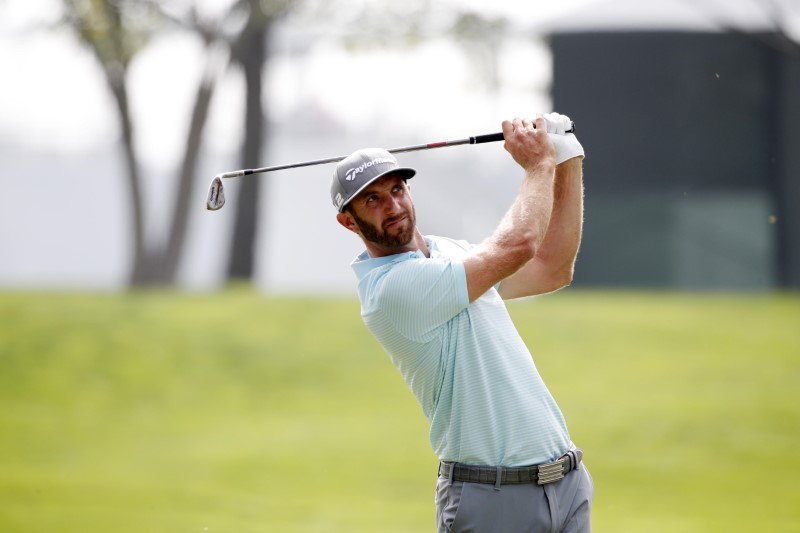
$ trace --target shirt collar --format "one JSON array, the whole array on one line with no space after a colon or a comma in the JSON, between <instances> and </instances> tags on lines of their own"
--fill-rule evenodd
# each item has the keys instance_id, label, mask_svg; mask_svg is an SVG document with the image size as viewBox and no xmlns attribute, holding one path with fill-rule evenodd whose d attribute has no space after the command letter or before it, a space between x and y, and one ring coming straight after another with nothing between
<instances>
[{"instance_id":1,"label":"shirt collar","mask_svg":"<svg viewBox=\"0 0 800 533\"><path fill-rule=\"evenodd\" d=\"M414 258L421 259L425 258L424 253L420 250L412 252L406 252L380 257L373 258L369 256L366 249L351 262L351 266L355 272L359 280L366 276L372 270L389 264ZM425 241L432 258L435 253L438 257L439 251L436 242L425 236Z\"/></svg>"}]
</instances>

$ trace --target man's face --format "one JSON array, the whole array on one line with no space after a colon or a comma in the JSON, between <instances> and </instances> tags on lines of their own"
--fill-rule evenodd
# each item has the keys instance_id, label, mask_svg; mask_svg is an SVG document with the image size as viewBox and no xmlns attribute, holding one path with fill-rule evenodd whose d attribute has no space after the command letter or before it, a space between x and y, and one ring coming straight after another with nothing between
<instances>
[{"instance_id":1,"label":"man's face","mask_svg":"<svg viewBox=\"0 0 800 533\"><path fill-rule=\"evenodd\" d=\"M386 250L401 250L412 242L415 236L416 220L414 205L408 188L403 178L395 175L388 175L373 183L352 200L349 206L349 212L352 216L362 237L366 240Z\"/></svg>"}]
</instances>

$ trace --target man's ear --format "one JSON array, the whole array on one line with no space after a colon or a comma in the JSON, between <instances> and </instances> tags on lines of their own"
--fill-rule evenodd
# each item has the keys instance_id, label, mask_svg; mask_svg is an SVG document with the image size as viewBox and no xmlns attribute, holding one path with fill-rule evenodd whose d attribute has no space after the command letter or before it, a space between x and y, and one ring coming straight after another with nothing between
<instances>
[{"instance_id":1,"label":"man's ear","mask_svg":"<svg viewBox=\"0 0 800 533\"><path fill-rule=\"evenodd\" d=\"M355 222L352 216L347 212L339 212L336 217L340 225L349 230L357 234L360 234L358 227Z\"/></svg>"}]
</instances>

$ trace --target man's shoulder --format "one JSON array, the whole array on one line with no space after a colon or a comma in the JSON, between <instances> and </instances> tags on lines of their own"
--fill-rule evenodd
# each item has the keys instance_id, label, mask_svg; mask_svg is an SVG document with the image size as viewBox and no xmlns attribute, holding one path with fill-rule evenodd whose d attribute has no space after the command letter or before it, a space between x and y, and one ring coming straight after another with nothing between
<instances>
[{"instance_id":1,"label":"man's shoulder","mask_svg":"<svg viewBox=\"0 0 800 533\"><path fill-rule=\"evenodd\" d=\"M463 253L468 251L474 247L474 245L465 240L456 239L434 235L427 235L426 238L430 246L432 244L441 252L446 255L449 252Z\"/></svg>"},{"instance_id":2,"label":"man's shoulder","mask_svg":"<svg viewBox=\"0 0 800 533\"><path fill-rule=\"evenodd\" d=\"M360 281L367 277L374 276L378 273L384 272L399 263L418 255L416 252L407 252L399 254L374 258L371 257L365 252L355 258L351 264L351 266Z\"/></svg>"},{"instance_id":3,"label":"man's shoulder","mask_svg":"<svg viewBox=\"0 0 800 533\"><path fill-rule=\"evenodd\" d=\"M446 286L458 286L465 283L464 268L460 258L468 248L467 243L446 239L436 239L435 247L431 247L431 257L426 257L421 251L406 253L384 258L380 261L374 262L368 270L365 268L359 282L360 295L380 299L387 298L394 301L404 301L408 299L418 299L418 295L434 286L439 294L447 291ZM435 241L428 240L429 247Z\"/></svg>"},{"instance_id":4,"label":"man's shoulder","mask_svg":"<svg viewBox=\"0 0 800 533\"><path fill-rule=\"evenodd\" d=\"M400 266L412 268L427 259L442 259L455 258L474 247L469 242L435 235L425 235L426 244L434 251L431 258L427 258L421 250L374 258L369 256L366 251L362 253L353 260L351 265L360 279L369 275L383 274Z\"/></svg>"}]
</instances>

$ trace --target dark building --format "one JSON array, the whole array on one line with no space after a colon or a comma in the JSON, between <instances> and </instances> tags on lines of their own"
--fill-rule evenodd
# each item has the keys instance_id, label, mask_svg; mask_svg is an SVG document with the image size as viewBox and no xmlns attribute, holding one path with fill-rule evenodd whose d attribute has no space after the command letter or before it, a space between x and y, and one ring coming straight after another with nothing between
<instances>
[{"instance_id":1,"label":"dark building","mask_svg":"<svg viewBox=\"0 0 800 533\"><path fill-rule=\"evenodd\" d=\"M800 288L800 134L800 46L777 47L772 34L671 32L594 32L554 34L550 37L554 64L553 108L575 117L579 138L585 147L586 221L575 284L583 286L622 286L691 289L745 289Z\"/></svg>"}]
</instances>

